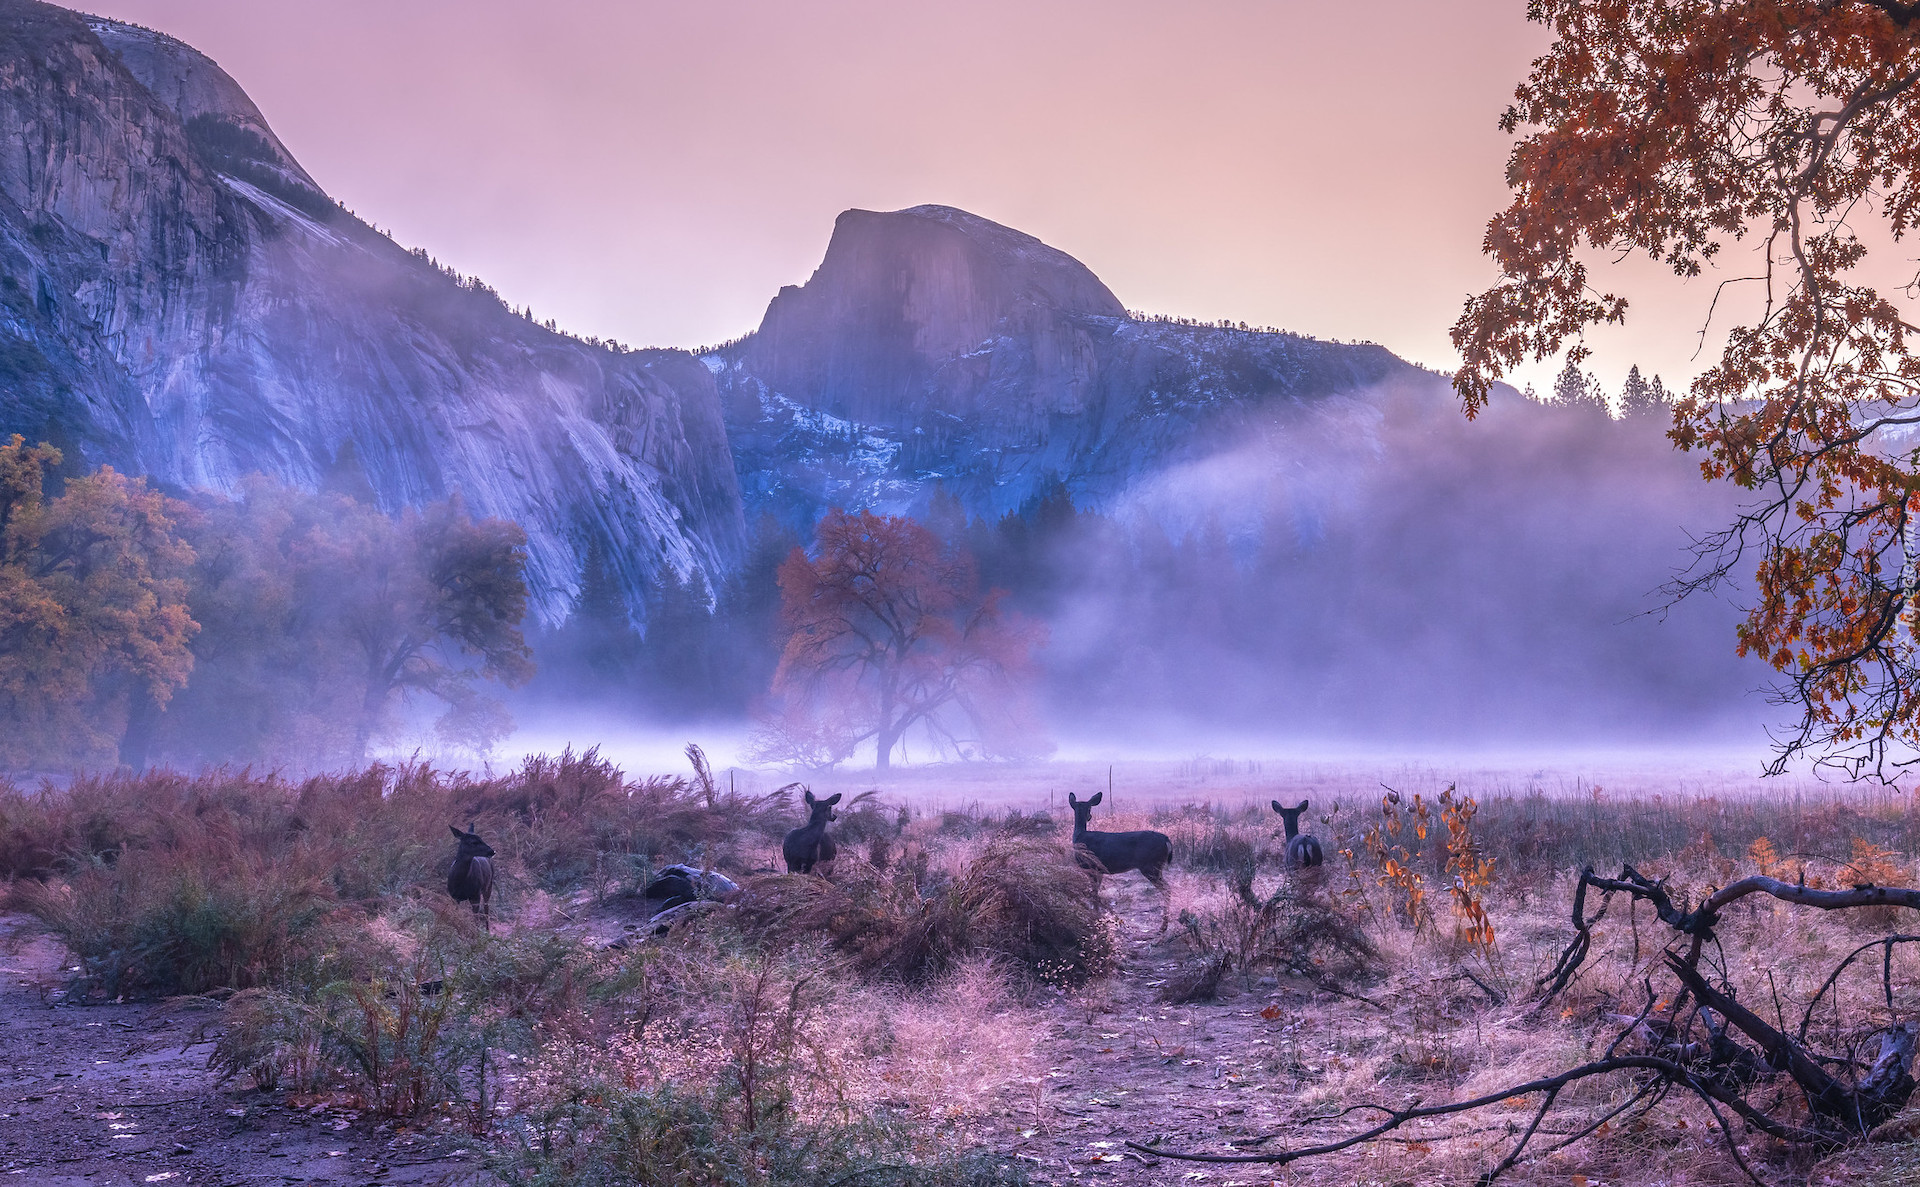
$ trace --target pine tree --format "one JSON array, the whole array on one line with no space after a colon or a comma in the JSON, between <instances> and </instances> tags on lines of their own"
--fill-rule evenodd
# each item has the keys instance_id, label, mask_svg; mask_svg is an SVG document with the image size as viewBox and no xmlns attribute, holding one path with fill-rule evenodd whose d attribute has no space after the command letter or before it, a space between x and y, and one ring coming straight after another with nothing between
<instances>
[{"instance_id":1,"label":"pine tree","mask_svg":"<svg viewBox=\"0 0 1920 1187\"><path fill-rule=\"evenodd\" d=\"M951 545L964 543L967 532L969 518L963 502L942 483L936 485L930 499L924 522L942 541Z\"/></svg>"},{"instance_id":2,"label":"pine tree","mask_svg":"<svg viewBox=\"0 0 1920 1187\"><path fill-rule=\"evenodd\" d=\"M1606 414L1608 405L1604 389L1596 378L1581 371L1573 358L1569 358L1554 382L1554 402L1562 407Z\"/></svg>"},{"instance_id":3,"label":"pine tree","mask_svg":"<svg viewBox=\"0 0 1920 1187\"><path fill-rule=\"evenodd\" d=\"M1621 418L1663 417L1667 414L1670 402L1658 375L1649 383L1642 376L1637 365L1631 368L1622 392L1621 409Z\"/></svg>"},{"instance_id":4,"label":"pine tree","mask_svg":"<svg viewBox=\"0 0 1920 1187\"><path fill-rule=\"evenodd\" d=\"M603 547L596 541L591 545L583 568L581 591L565 628L588 670L608 684L623 684L633 680L642 648L642 640L633 623L621 586Z\"/></svg>"}]
</instances>

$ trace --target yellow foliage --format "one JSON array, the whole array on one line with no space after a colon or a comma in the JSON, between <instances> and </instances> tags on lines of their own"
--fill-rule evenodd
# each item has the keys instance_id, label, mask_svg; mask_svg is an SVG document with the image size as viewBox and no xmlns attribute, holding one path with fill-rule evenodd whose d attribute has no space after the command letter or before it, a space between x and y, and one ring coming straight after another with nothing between
<instances>
[{"instance_id":1,"label":"yellow foliage","mask_svg":"<svg viewBox=\"0 0 1920 1187\"><path fill-rule=\"evenodd\" d=\"M1492 886L1495 861L1484 855L1480 844L1473 832L1473 822L1479 803L1470 795L1456 796L1456 785L1451 785L1440 796L1443 820L1448 830L1446 871L1453 876L1451 891L1456 919L1456 934L1491 960L1495 942L1495 928L1485 908L1484 896Z\"/></svg>"},{"instance_id":2,"label":"yellow foliage","mask_svg":"<svg viewBox=\"0 0 1920 1187\"><path fill-rule=\"evenodd\" d=\"M188 644L197 628L186 607L186 575L195 553L174 531L181 505L108 467L68 481L62 495L49 501L42 496L45 470L61 461L60 452L46 445L29 448L18 434L0 448L0 724L0 765L16 768L115 759L114 749L128 713L137 701L162 708L185 682L194 662Z\"/></svg>"}]
</instances>

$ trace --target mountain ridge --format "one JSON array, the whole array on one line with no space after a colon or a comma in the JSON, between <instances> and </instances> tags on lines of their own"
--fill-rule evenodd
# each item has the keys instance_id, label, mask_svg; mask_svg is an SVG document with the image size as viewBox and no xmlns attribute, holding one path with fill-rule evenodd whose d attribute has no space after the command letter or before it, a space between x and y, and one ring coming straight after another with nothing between
<instances>
[{"instance_id":1,"label":"mountain ridge","mask_svg":"<svg viewBox=\"0 0 1920 1187\"><path fill-rule=\"evenodd\" d=\"M0 1L0 117L23 131L0 148L0 385L0 431L49 438L87 464L109 462L172 485L230 492L250 472L315 489L350 455L384 510L461 493L476 513L514 519L526 530L535 617L554 624L568 616L590 549L603 547L632 603L665 577L702 572L710 583L731 569L744 546L744 519L712 378L687 352L609 350L555 334L508 309L486 285L449 274L336 207L286 152L241 89L204 55L160 34L26 0Z\"/></svg>"},{"instance_id":2,"label":"mountain ridge","mask_svg":"<svg viewBox=\"0 0 1920 1187\"><path fill-rule=\"evenodd\" d=\"M169 35L28 0L0 0L0 113L28 131L0 156L0 432L50 438L90 465L108 461L170 485L230 491L252 471L306 488L345 482L391 511L460 492L477 512L514 519L527 530L535 618L560 624L580 594L589 555L598 548L638 618L650 589L694 577L718 591L745 551L747 518L769 512L802 535L829 506L919 514L943 490L976 516L1003 516L1059 486L1087 507L1108 504L1141 480L1333 399L1354 399L1383 384L1441 392L1441 382L1379 347L1325 343L1298 335L1136 318L1087 265L1023 232L949 205L841 213L821 262L805 283L781 288L753 333L703 354L604 347L556 333L507 308L490 288L402 248L328 199L238 84L207 56Z\"/></svg>"},{"instance_id":3,"label":"mountain ridge","mask_svg":"<svg viewBox=\"0 0 1920 1187\"><path fill-rule=\"evenodd\" d=\"M1433 387L1436 377L1376 346L1328 343L1292 334L1135 318L1089 268L1029 235L951 206L924 205L891 212L849 211L839 216L823 262L804 285L785 287L773 298L757 331L702 355L719 385L748 510L770 512L798 529L831 505L868 506L905 513L923 510L936 487L954 496L973 514L995 516L1015 510L1057 483L1091 506L1111 501L1141 472L1220 447L1249 418L1272 420L1330 396L1352 396L1382 383Z\"/></svg>"}]
</instances>

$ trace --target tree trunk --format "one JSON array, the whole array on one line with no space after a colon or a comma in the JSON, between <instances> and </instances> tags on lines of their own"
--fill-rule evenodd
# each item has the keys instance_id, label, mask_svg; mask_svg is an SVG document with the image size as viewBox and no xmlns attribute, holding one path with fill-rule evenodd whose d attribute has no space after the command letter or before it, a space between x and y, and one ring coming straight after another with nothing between
<instances>
[{"instance_id":1,"label":"tree trunk","mask_svg":"<svg viewBox=\"0 0 1920 1187\"><path fill-rule=\"evenodd\" d=\"M119 746L119 757L122 764L128 766L137 774L146 771L147 759L162 711L145 691L137 689L131 693L127 725Z\"/></svg>"},{"instance_id":2,"label":"tree trunk","mask_svg":"<svg viewBox=\"0 0 1920 1187\"><path fill-rule=\"evenodd\" d=\"M879 721L875 732L877 755L875 771L890 771L891 751L898 742L900 733L895 716L895 692L890 674L882 680L880 693Z\"/></svg>"},{"instance_id":3,"label":"tree trunk","mask_svg":"<svg viewBox=\"0 0 1920 1187\"><path fill-rule=\"evenodd\" d=\"M369 683L368 690L363 699L362 712L355 726L355 740L356 746L355 763L364 762L370 743L372 733L391 693L391 687L376 679Z\"/></svg>"}]
</instances>

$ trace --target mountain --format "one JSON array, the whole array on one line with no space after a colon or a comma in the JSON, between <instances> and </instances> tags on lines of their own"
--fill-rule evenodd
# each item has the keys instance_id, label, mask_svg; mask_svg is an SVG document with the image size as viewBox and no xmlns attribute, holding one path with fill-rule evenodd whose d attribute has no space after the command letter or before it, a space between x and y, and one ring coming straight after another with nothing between
<instances>
[{"instance_id":1,"label":"mountain","mask_svg":"<svg viewBox=\"0 0 1920 1187\"><path fill-rule=\"evenodd\" d=\"M460 493L477 513L511 518L527 530L535 617L574 629L544 636L551 689L576 697L652 681L663 704L741 707L767 688L778 601L771 574L790 543L777 529L748 539L747 523L769 513L797 541L829 506L921 514L976 553L984 578L1051 631L1043 682L1057 718L1135 739L1143 723L1198 727L1358 737L1390 727L1445 737L1694 736L1725 718L1757 675L1732 653L1732 610L1697 599L1666 617L1646 614L1690 539L1728 520L1731 494L1705 485L1650 418L1613 422L1599 409L1544 406L1505 390L1469 425L1443 378L1376 347L1134 315L1084 264L1028 235L949 206L843 213L815 274L775 296L752 334L701 354L578 341L507 307L491 289L401 247L332 201L232 78L202 54L164 34L27 0L0 3L0 233L0 430L60 445L74 470L107 462L171 487L231 491L256 471L299 487L348 489L390 511ZM633 615L653 613L642 642Z\"/></svg>"},{"instance_id":2,"label":"mountain","mask_svg":"<svg viewBox=\"0 0 1920 1187\"><path fill-rule=\"evenodd\" d=\"M952 207L929 205L888 213L853 210L840 215L823 262L806 284L781 289L754 333L703 356L719 387L749 512L770 512L801 529L829 506L866 506L895 512L924 510L935 487L954 495L972 514L996 516L1021 507L1060 483L1081 504L1102 505L1151 472L1212 452L1249 431L1392 381L1443 390L1444 383L1377 346L1331 344L1284 333L1134 317L1085 265L1027 235Z\"/></svg>"},{"instance_id":3,"label":"mountain","mask_svg":"<svg viewBox=\"0 0 1920 1187\"><path fill-rule=\"evenodd\" d=\"M0 0L0 121L15 131L0 140L0 430L60 444L77 466L110 463L172 486L228 491L254 471L309 489L334 484L367 492L388 511L460 493L475 512L517 520L529 534L529 577L537 616L554 623L569 613L590 551L599 546L632 603L664 576L703 575L710 586L736 563L745 542L742 509L716 388L708 370L684 351L623 349L567 338L507 308L493 291L396 244L338 206L290 154L237 83L203 54L163 34L26 0Z\"/></svg>"}]
</instances>

